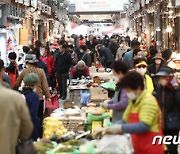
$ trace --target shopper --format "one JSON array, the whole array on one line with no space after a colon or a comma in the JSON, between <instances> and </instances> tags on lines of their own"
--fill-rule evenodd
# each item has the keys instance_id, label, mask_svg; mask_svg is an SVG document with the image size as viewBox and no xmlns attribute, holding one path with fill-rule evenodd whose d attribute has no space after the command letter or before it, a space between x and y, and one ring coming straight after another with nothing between
<instances>
[{"instance_id":1,"label":"shopper","mask_svg":"<svg viewBox=\"0 0 180 154\"><path fill-rule=\"evenodd\" d=\"M134 49L140 49L140 42L136 41L138 40L133 40L131 43L131 50L127 52L124 54L123 61L127 64L129 64L127 63L133 59L133 53Z\"/></svg>"},{"instance_id":2,"label":"shopper","mask_svg":"<svg viewBox=\"0 0 180 154\"><path fill-rule=\"evenodd\" d=\"M70 44L69 46L68 44L68 49L67 50L71 55L72 61L72 65L75 66L76 65L78 61L78 57L75 51L74 52L74 48L72 44Z\"/></svg>"},{"instance_id":3,"label":"shopper","mask_svg":"<svg viewBox=\"0 0 180 154\"><path fill-rule=\"evenodd\" d=\"M47 81L48 81L48 85L50 85L50 75L49 74L47 65L41 60L41 52L38 48L35 48L32 52L32 54L35 54L38 61L37 63L37 67L43 69L45 73ZM41 50L43 50L44 53L45 51L44 52L45 48L43 47L41 47Z\"/></svg>"},{"instance_id":4,"label":"shopper","mask_svg":"<svg viewBox=\"0 0 180 154\"><path fill-rule=\"evenodd\" d=\"M158 78L160 85L157 90L156 95L155 95L161 108L163 117L163 130L165 135L175 136L179 136L178 135L180 129L180 126L179 121L176 120L177 118L176 114L180 114L180 88L175 86L174 87L173 81L172 83L174 77L172 68L167 67L161 67L158 72L155 76L158 77ZM177 145L176 145L170 144L172 145L167 145L169 154L177 154ZM174 123L172 125L171 119L173 119ZM180 118L180 116L179 115L179 120Z\"/></svg>"},{"instance_id":5,"label":"shopper","mask_svg":"<svg viewBox=\"0 0 180 154\"><path fill-rule=\"evenodd\" d=\"M136 71L140 74L141 74L144 79L144 81L145 89L146 89L150 92L152 93L154 90L153 82L150 76L146 74L148 65L146 59L142 58L138 58L134 60L134 67Z\"/></svg>"},{"instance_id":6,"label":"shopper","mask_svg":"<svg viewBox=\"0 0 180 154\"><path fill-rule=\"evenodd\" d=\"M55 67L58 81L60 96L61 99L65 100L67 96L67 82L69 70L72 65L72 62L71 55L66 51L67 47L66 45L60 45L60 51L56 58L55 63Z\"/></svg>"},{"instance_id":7,"label":"shopper","mask_svg":"<svg viewBox=\"0 0 180 154\"><path fill-rule=\"evenodd\" d=\"M1 85L0 86L0 115L1 119L0 130L0 153L5 154L16 154L15 148L18 143L18 139L24 140L28 139L31 134L33 127L27 106L26 107L25 99L18 93L12 90L6 88ZM4 63L1 59L0 62L0 83L2 83L4 71Z\"/></svg>"},{"instance_id":8,"label":"shopper","mask_svg":"<svg viewBox=\"0 0 180 154\"><path fill-rule=\"evenodd\" d=\"M100 44L96 46L96 50L98 51L99 57L100 60L102 65L106 68L111 68L111 66L114 61L114 57L110 49L106 47L102 47L104 46Z\"/></svg>"},{"instance_id":9,"label":"shopper","mask_svg":"<svg viewBox=\"0 0 180 154\"><path fill-rule=\"evenodd\" d=\"M34 73L37 74L40 80L40 82L38 83L36 88L35 91L38 95L40 99L38 114L39 117L41 121L41 125L42 124L44 108L44 100L43 96L45 93L45 98L48 99L50 99L50 92L49 92L47 80L44 72L43 69L38 68L37 65L38 61L36 57L36 55L32 54L27 54L25 58L25 60L27 68L23 70L19 76L18 77L16 81L16 83L14 87L15 90L18 90L19 86L20 87L24 77L28 74L30 73ZM41 128L40 135L41 137L42 135L42 130Z\"/></svg>"},{"instance_id":10,"label":"shopper","mask_svg":"<svg viewBox=\"0 0 180 154\"><path fill-rule=\"evenodd\" d=\"M116 90L113 99L106 101L101 105L106 109L112 109L113 111L112 122L115 123L121 120L124 112L128 104L128 98L124 89L122 88L120 83L125 74L128 72L128 68L125 63L119 60L117 61L115 61L112 66L112 70L113 74L117 79Z\"/></svg>"},{"instance_id":11,"label":"shopper","mask_svg":"<svg viewBox=\"0 0 180 154\"><path fill-rule=\"evenodd\" d=\"M85 62L81 60L82 61L79 61L77 65L72 68L70 75L70 79L79 79L77 78L81 79L82 77L86 77L90 76L89 68L90 67L86 66Z\"/></svg>"},{"instance_id":12,"label":"shopper","mask_svg":"<svg viewBox=\"0 0 180 154\"><path fill-rule=\"evenodd\" d=\"M163 136L163 134L161 128L161 113L157 102L155 98L146 90L144 90L144 81L142 77L139 73L132 71L125 75L123 79L121 81L121 85L126 91L127 95L129 99L129 104L125 111L124 115L123 116L123 123L121 124L116 124L110 127L100 130L104 134L111 134L130 133L132 138L132 143L134 148L135 154L164 154L164 145L157 145L159 144L152 145L152 141L155 136ZM100 132L95 132L98 133Z\"/></svg>"},{"instance_id":13,"label":"shopper","mask_svg":"<svg viewBox=\"0 0 180 154\"><path fill-rule=\"evenodd\" d=\"M81 53L81 58L79 59L83 60L88 67L91 67L92 63L91 55L91 51L88 49L86 45L82 45L81 47L80 45L80 49L82 54Z\"/></svg>"},{"instance_id":14,"label":"shopper","mask_svg":"<svg viewBox=\"0 0 180 154\"><path fill-rule=\"evenodd\" d=\"M158 53L157 49L155 47L151 46L149 50L150 52L149 51L150 54L148 58L148 64L150 65L154 63L154 59L153 61L154 56Z\"/></svg>"},{"instance_id":15,"label":"shopper","mask_svg":"<svg viewBox=\"0 0 180 154\"><path fill-rule=\"evenodd\" d=\"M134 60L138 58L142 58L142 51L139 49L134 49L133 54L133 58L131 61L130 59L127 65L130 70L134 68Z\"/></svg>"},{"instance_id":16,"label":"shopper","mask_svg":"<svg viewBox=\"0 0 180 154\"><path fill-rule=\"evenodd\" d=\"M129 48L130 47L127 47L126 43L123 39L120 44L120 46L117 51L116 57L116 61L117 60L121 59L122 61L122 58Z\"/></svg>"},{"instance_id":17,"label":"shopper","mask_svg":"<svg viewBox=\"0 0 180 154\"><path fill-rule=\"evenodd\" d=\"M55 65L53 56L50 54L50 48L48 47L43 47L42 50L43 53L41 54L43 54L41 58L40 59L45 63L47 67L50 80L50 85L52 89L52 91L55 87L55 75L54 73Z\"/></svg>"},{"instance_id":18,"label":"shopper","mask_svg":"<svg viewBox=\"0 0 180 154\"><path fill-rule=\"evenodd\" d=\"M38 116L39 100L39 96L33 91L36 87L36 86L39 82L40 81L38 75L34 73L30 73L26 75L23 79L23 81L25 85L22 92L24 95L26 99L27 106L28 106L31 117L32 123L33 121L34 129L32 133L30 138L34 141L37 141L38 136L39 138L40 121L39 117Z\"/></svg>"},{"instance_id":19,"label":"shopper","mask_svg":"<svg viewBox=\"0 0 180 154\"><path fill-rule=\"evenodd\" d=\"M16 60L17 56L15 52L11 52L11 54L10 52L8 56L10 63L9 65L6 69L6 73L7 71L10 78L11 83L11 87L13 88L16 81L16 79L18 75L18 66L16 62Z\"/></svg>"},{"instance_id":20,"label":"shopper","mask_svg":"<svg viewBox=\"0 0 180 154\"><path fill-rule=\"evenodd\" d=\"M155 74L159 71L160 67L162 67L164 64L164 60L159 52L158 54L155 54L157 55L153 57L154 62L150 65L148 67L148 72L150 76L153 80L153 84L155 88L155 91L158 85L158 82L156 76L155 78Z\"/></svg>"}]
</instances>

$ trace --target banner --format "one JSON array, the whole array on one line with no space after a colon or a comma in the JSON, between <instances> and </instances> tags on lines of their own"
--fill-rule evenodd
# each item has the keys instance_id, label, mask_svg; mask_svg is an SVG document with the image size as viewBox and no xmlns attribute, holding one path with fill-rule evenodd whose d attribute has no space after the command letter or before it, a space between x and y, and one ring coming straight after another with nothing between
<instances>
[{"instance_id":1,"label":"banner","mask_svg":"<svg viewBox=\"0 0 180 154\"><path fill-rule=\"evenodd\" d=\"M124 8L124 2L127 2L124 0L79 0L75 3L76 5L76 12L107 12L107 11L111 12L122 11Z\"/></svg>"}]
</instances>

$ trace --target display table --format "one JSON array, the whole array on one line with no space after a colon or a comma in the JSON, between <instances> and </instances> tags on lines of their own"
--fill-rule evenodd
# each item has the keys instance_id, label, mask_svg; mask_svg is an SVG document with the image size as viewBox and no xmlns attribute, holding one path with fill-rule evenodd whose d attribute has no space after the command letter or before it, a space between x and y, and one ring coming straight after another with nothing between
<instances>
[{"instance_id":1,"label":"display table","mask_svg":"<svg viewBox=\"0 0 180 154\"><path fill-rule=\"evenodd\" d=\"M83 90L88 90L88 87L85 85L71 85L69 86L70 100L72 101L76 104L74 105L80 106L80 91Z\"/></svg>"}]
</instances>

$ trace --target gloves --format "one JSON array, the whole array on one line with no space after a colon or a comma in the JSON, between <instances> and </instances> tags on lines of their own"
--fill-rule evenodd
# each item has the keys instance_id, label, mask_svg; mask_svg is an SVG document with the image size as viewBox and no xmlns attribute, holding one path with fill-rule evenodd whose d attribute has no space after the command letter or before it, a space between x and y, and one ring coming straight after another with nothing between
<instances>
[{"instance_id":1,"label":"gloves","mask_svg":"<svg viewBox=\"0 0 180 154\"><path fill-rule=\"evenodd\" d=\"M100 129L96 130L95 131L92 135L93 139L98 139L102 138L103 134L103 133L105 130L105 128L98 128Z\"/></svg>"},{"instance_id":2,"label":"gloves","mask_svg":"<svg viewBox=\"0 0 180 154\"><path fill-rule=\"evenodd\" d=\"M102 107L105 109L109 108L108 107L108 101L109 100L105 101L102 103Z\"/></svg>"},{"instance_id":3,"label":"gloves","mask_svg":"<svg viewBox=\"0 0 180 154\"><path fill-rule=\"evenodd\" d=\"M117 134L122 133L122 126L118 124L117 124L115 125L114 125L110 127L105 128L105 131L104 129L103 134Z\"/></svg>"}]
</instances>

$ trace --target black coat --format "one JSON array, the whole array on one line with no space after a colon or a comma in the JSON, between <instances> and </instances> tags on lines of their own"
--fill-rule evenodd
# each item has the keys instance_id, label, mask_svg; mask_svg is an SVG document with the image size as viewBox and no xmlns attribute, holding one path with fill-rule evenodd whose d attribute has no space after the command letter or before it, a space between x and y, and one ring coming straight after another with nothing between
<instances>
[{"instance_id":1,"label":"black coat","mask_svg":"<svg viewBox=\"0 0 180 154\"><path fill-rule=\"evenodd\" d=\"M164 123L164 130L167 130L167 123L166 123L168 115L172 112L174 112L177 108L180 113L180 89L176 89L176 90L170 86L168 87L158 87L157 92L156 90L156 94L155 96L159 104L162 111Z\"/></svg>"},{"instance_id":2,"label":"black coat","mask_svg":"<svg viewBox=\"0 0 180 154\"><path fill-rule=\"evenodd\" d=\"M58 54L55 61L55 69L57 74L61 74L68 73L70 68L72 65L72 60L71 55L67 52L63 53L62 55L62 53L58 53Z\"/></svg>"},{"instance_id":3,"label":"black coat","mask_svg":"<svg viewBox=\"0 0 180 154\"><path fill-rule=\"evenodd\" d=\"M107 66L105 65L110 64L114 62L114 57L110 49L105 47L102 47L99 52L101 59L101 61L102 65Z\"/></svg>"}]
</instances>

